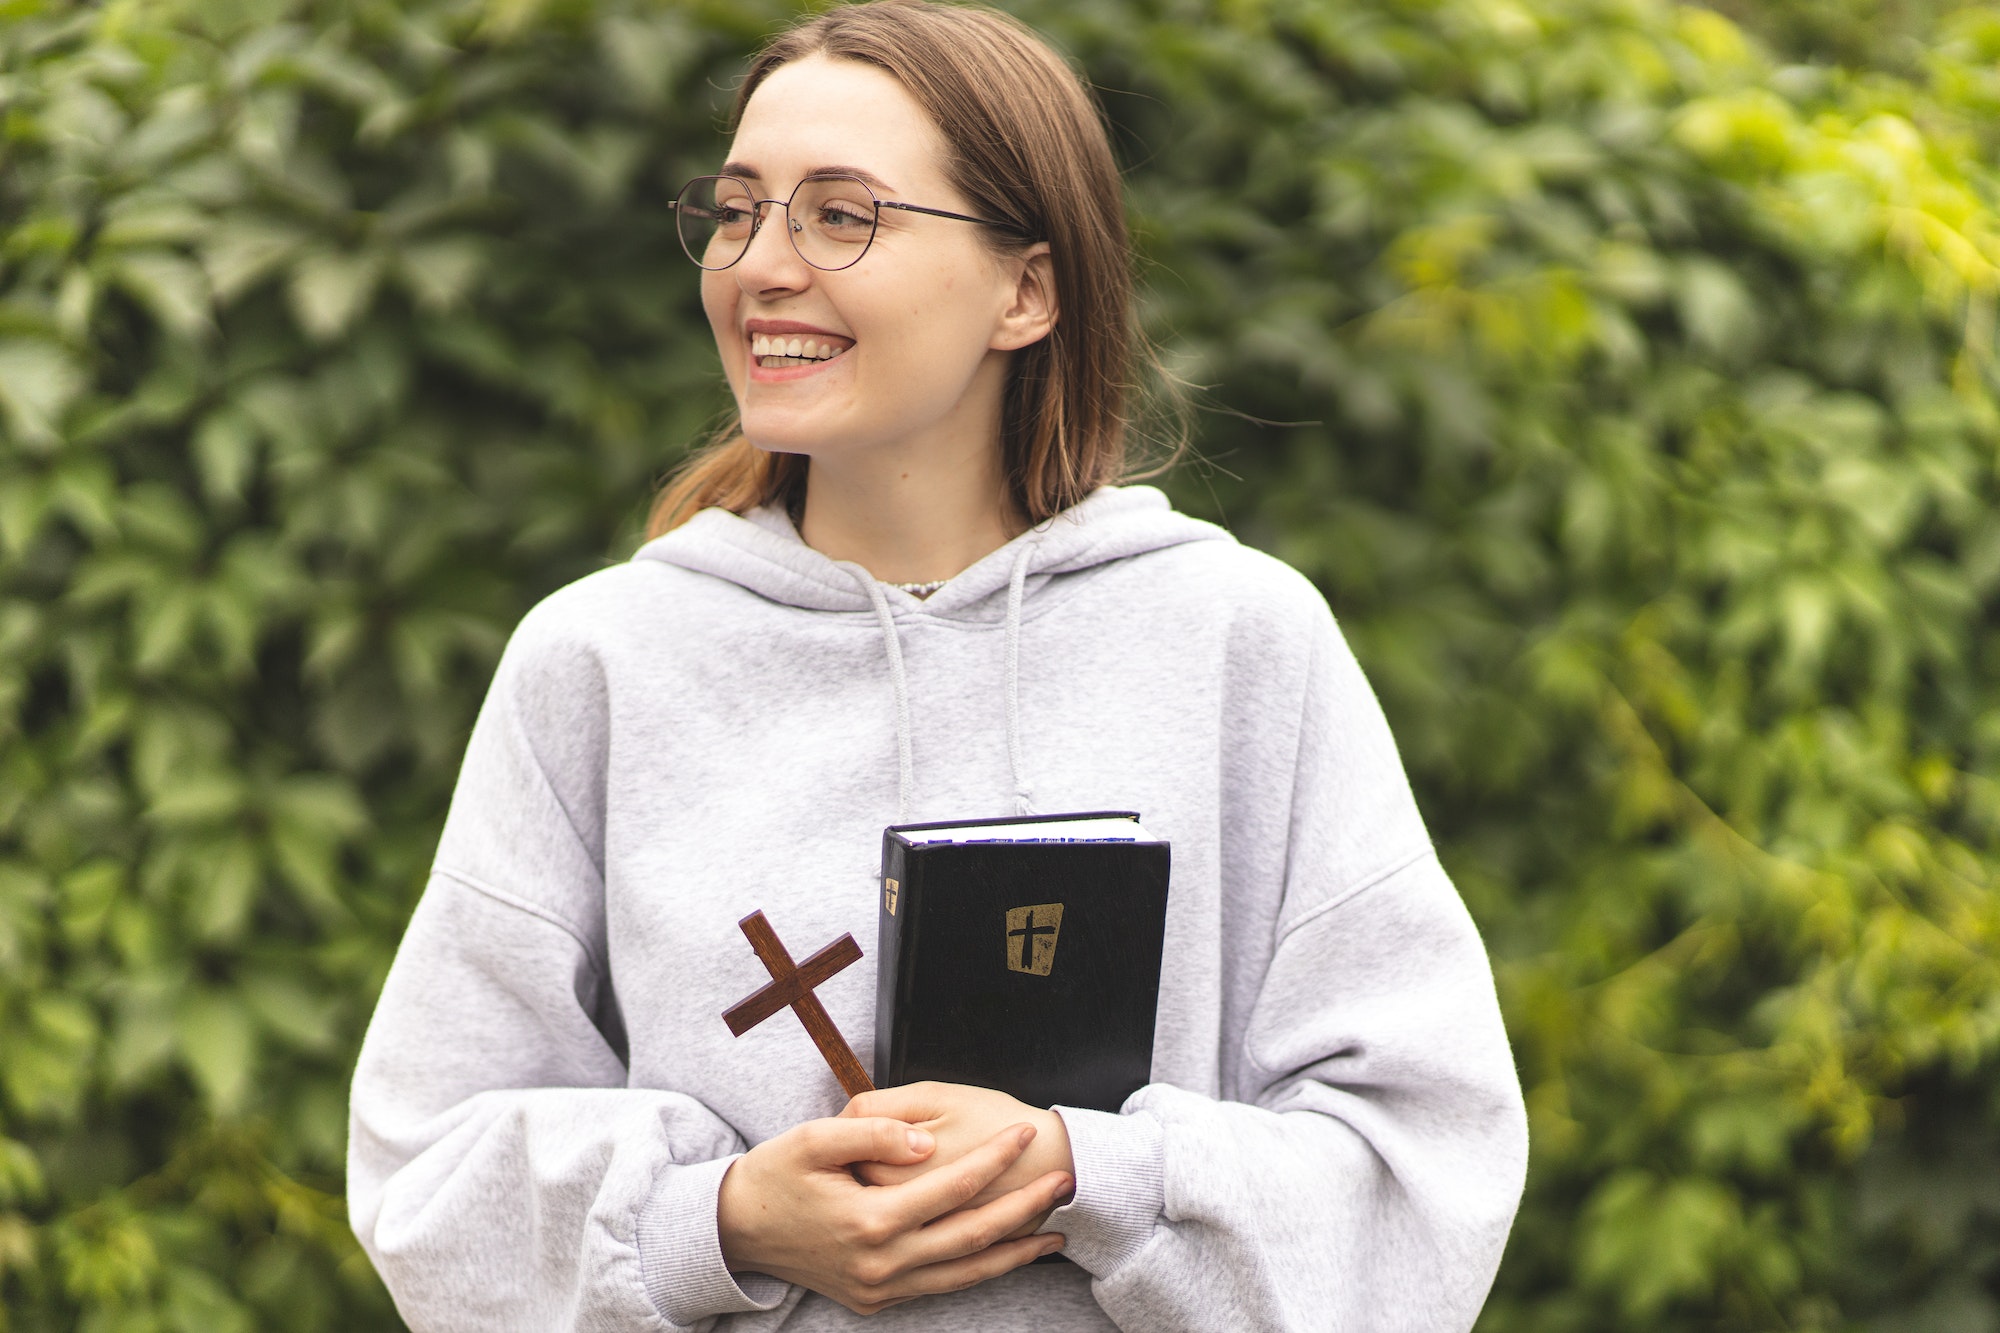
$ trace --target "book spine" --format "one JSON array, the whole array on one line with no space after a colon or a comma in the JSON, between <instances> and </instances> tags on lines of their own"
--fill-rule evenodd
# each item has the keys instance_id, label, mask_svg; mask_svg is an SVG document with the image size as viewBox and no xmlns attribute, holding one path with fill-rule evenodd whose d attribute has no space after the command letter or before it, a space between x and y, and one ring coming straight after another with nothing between
<instances>
[{"instance_id":1,"label":"book spine","mask_svg":"<svg viewBox=\"0 0 2000 1333\"><path fill-rule=\"evenodd\" d=\"M896 1039L899 1002L906 990L901 975L904 927L910 917L911 901L909 892L907 847L898 839L885 835L881 871L881 893L878 900L877 985L874 1080L878 1087L895 1086L904 1081L901 1076L903 1054Z\"/></svg>"}]
</instances>

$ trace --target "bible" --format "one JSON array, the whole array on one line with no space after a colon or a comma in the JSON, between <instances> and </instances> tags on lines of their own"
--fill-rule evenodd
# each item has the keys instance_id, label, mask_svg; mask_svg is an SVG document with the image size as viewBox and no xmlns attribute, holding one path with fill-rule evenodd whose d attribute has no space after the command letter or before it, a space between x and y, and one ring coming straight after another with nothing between
<instances>
[{"instance_id":1,"label":"bible","mask_svg":"<svg viewBox=\"0 0 2000 1333\"><path fill-rule=\"evenodd\" d=\"M1036 1107L1064 1105L1116 1112L1127 1096L1149 1082L1169 882L1170 846L1146 832L1132 812L1085 813L893 826L884 830L878 946L875 1082L884 1088L924 1079L994 1087Z\"/></svg>"}]
</instances>

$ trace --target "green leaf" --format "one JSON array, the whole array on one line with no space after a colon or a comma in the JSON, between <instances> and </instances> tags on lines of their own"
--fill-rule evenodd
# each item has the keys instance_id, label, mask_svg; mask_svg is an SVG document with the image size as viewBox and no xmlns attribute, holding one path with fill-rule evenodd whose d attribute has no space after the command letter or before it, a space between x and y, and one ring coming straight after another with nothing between
<instances>
[{"instance_id":1,"label":"green leaf","mask_svg":"<svg viewBox=\"0 0 2000 1333\"><path fill-rule=\"evenodd\" d=\"M397 271L407 289L426 308L447 312L456 307L468 294L485 263L483 247L466 237L420 243L406 247L399 256Z\"/></svg>"},{"instance_id":2,"label":"green leaf","mask_svg":"<svg viewBox=\"0 0 2000 1333\"><path fill-rule=\"evenodd\" d=\"M89 1229L70 1227L56 1233L65 1287L73 1296L104 1312L117 1312L149 1288L161 1269L161 1257L151 1234L141 1222L120 1208L94 1219Z\"/></svg>"},{"instance_id":3,"label":"green leaf","mask_svg":"<svg viewBox=\"0 0 2000 1333\"><path fill-rule=\"evenodd\" d=\"M46 1177L42 1166L36 1155L26 1144L0 1136L0 1204L34 1203L40 1201L46 1189Z\"/></svg>"},{"instance_id":4,"label":"green leaf","mask_svg":"<svg viewBox=\"0 0 2000 1333\"><path fill-rule=\"evenodd\" d=\"M1680 320L1694 344L1727 363L1734 364L1747 354L1761 330L1757 312L1738 277L1724 265L1708 260L1691 260L1682 265L1676 288L1676 299Z\"/></svg>"},{"instance_id":5,"label":"green leaf","mask_svg":"<svg viewBox=\"0 0 2000 1333\"><path fill-rule=\"evenodd\" d=\"M263 1027L284 1042L307 1051L325 1051L331 1048L337 1036L341 1007L335 999L316 993L292 979L266 974L246 981L242 989L245 1001Z\"/></svg>"},{"instance_id":6,"label":"green leaf","mask_svg":"<svg viewBox=\"0 0 2000 1333\"><path fill-rule=\"evenodd\" d=\"M208 137L214 130L216 122L207 88L197 85L186 85L172 89L158 99L151 112L121 144L118 151L121 166L132 171L158 170Z\"/></svg>"},{"instance_id":7,"label":"green leaf","mask_svg":"<svg viewBox=\"0 0 2000 1333\"><path fill-rule=\"evenodd\" d=\"M249 1311L212 1277L198 1269L178 1266L167 1271L166 1326L177 1333L250 1333L255 1326Z\"/></svg>"},{"instance_id":8,"label":"green leaf","mask_svg":"<svg viewBox=\"0 0 2000 1333\"><path fill-rule=\"evenodd\" d=\"M97 293L96 281L86 268L72 268L65 273L57 295L55 313L57 326L65 339L73 343L80 343L87 338Z\"/></svg>"},{"instance_id":9,"label":"green leaf","mask_svg":"<svg viewBox=\"0 0 2000 1333\"><path fill-rule=\"evenodd\" d=\"M204 492L211 501L241 501L255 462L257 441L252 425L240 412L226 409L208 414L197 429L193 446Z\"/></svg>"},{"instance_id":10,"label":"green leaf","mask_svg":"<svg viewBox=\"0 0 2000 1333\"><path fill-rule=\"evenodd\" d=\"M115 474L99 460L85 458L68 461L52 476L50 486L50 508L70 518L93 541L102 542L113 536L117 527L116 511L120 485Z\"/></svg>"},{"instance_id":11,"label":"green leaf","mask_svg":"<svg viewBox=\"0 0 2000 1333\"><path fill-rule=\"evenodd\" d=\"M199 589L186 585L169 585L156 598L135 608L135 642L134 665L142 674L158 674L190 652L193 646L191 641L201 604Z\"/></svg>"},{"instance_id":12,"label":"green leaf","mask_svg":"<svg viewBox=\"0 0 2000 1333\"><path fill-rule=\"evenodd\" d=\"M235 816L245 803L245 788L240 779L231 774L207 774L196 772L183 775L159 792L148 805L147 817L167 826L202 826L218 824Z\"/></svg>"},{"instance_id":13,"label":"green leaf","mask_svg":"<svg viewBox=\"0 0 2000 1333\"><path fill-rule=\"evenodd\" d=\"M212 991L195 991L181 1000L176 1013L176 1031L182 1060L194 1078L209 1109L219 1117L239 1114L246 1105L257 1056L257 1043L253 1024L243 1001Z\"/></svg>"},{"instance_id":14,"label":"green leaf","mask_svg":"<svg viewBox=\"0 0 2000 1333\"><path fill-rule=\"evenodd\" d=\"M12 1105L24 1116L66 1119L75 1115L80 1107L96 1045L97 1021L90 1007L78 997L60 994L39 994L29 999L27 1020L0 1034L0 1083Z\"/></svg>"},{"instance_id":15,"label":"green leaf","mask_svg":"<svg viewBox=\"0 0 2000 1333\"><path fill-rule=\"evenodd\" d=\"M86 944L95 940L102 932L111 908L124 887L124 869L117 861L101 859L83 864L65 875L60 884L60 919L65 936L73 944Z\"/></svg>"},{"instance_id":16,"label":"green leaf","mask_svg":"<svg viewBox=\"0 0 2000 1333\"><path fill-rule=\"evenodd\" d=\"M174 196L145 192L121 200L107 211L107 217L97 236L99 250L174 246L198 239L208 230L210 220L184 200Z\"/></svg>"},{"instance_id":17,"label":"green leaf","mask_svg":"<svg viewBox=\"0 0 2000 1333\"><path fill-rule=\"evenodd\" d=\"M1658 1182L1643 1172L1624 1172L1605 1183L1586 1209L1580 1267L1585 1279L1618 1287L1621 1306L1629 1318L1650 1319L1673 1298L1695 1295L1714 1288L1720 1259L1737 1233L1741 1221L1737 1200L1727 1188L1713 1181L1693 1179Z\"/></svg>"},{"instance_id":18,"label":"green leaf","mask_svg":"<svg viewBox=\"0 0 2000 1333\"><path fill-rule=\"evenodd\" d=\"M696 54L697 35L686 28L673 13L626 15L613 13L600 24L599 43L602 58L617 77L624 92L639 106L656 109L666 104L690 58Z\"/></svg>"},{"instance_id":19,"label":"green leaf","mask_svg":"<svg viewBox=\"0 0 2000 1333\"><path fill-rule=\"evenodd\" d=\"M308 254L295 265L288 291L292 312L301 329L314 339L325 343L339 337L364 312L373 297L383 267L380 255L316 251Z\"/></svg>"},{"instance_id":20,"label":"green leaf","mask_svg":"<svg viewBox=\"0 0 2000 1333\"><path fill-rule=\"evenodd\" d=\"M49 508L49 489L37 476L17 475L0 482L0 549L9 559L18 559L36 538Z\"/></svg>"},{"instance_id":21,"label":"green leaf","mask_svg":"<svg viewBox=\"0 0 2000 1333\"><path fill-rule=\"evenodd\" d=\"M111 272L112 280L138 300L168 332L184 338L201 338L213 331L210 314L211 300L206 276L190 258L169 251L142 251L118 259Z\"/></svg>"},{"instance_id":22,"label":"green leaf","mask_svg":"<svg viewBox=\"0 0 2000 1333\"><path fill-rule=\"evenodd\" d=\"M365 807L349 782L332 776L300 775L285 779L268 790L267 805L274 826L328 839L355 837L365 831L369 823Z\"/></svg>"},{"instance_id":23,"label":"green leaf","mask_svg":"<svg viewBox=\"0 0 2000 1333\"><path fill-rule=\"evenodd\" d=\"M200 859L201 868L189 895L189 924L199 938L223 943L240 939L246 929L260 884L261 870L254 847L241 839L232 839L215 846Z\"/></svg>"},{"instance_id":24,"label":"green leaf","mask_svg":"<svg viewBox=\"0 0 2000 1333\"><path fill-rule=\"evenodd\" d=\"M6 424L21 443L44 448L57 440L63 411L85 387L85 378L66 353L52 343L26 339L0 339L0 411L4 411Z\"/></svg>"},{"instance_id":25,"label":"green leaf","mask_svg":"<svg viewBox=\"0 0 2000 1333\"><path fill-rule=\"evenodd\" d=\"M308 234L292 225L256 216L233 216L220 221L210 229L202 246L202 261L219 305L230 306L279 268L305 243Z\"/></svg>"},{"instance_id":26,"label":"green leaf","mask_svg":"<svg viewBox=\"0 0 2000 1333\"><path fill-rule=\"evenodd\" d=\"M172 1058L177 1046L177 1031L170 984L133 983L127 997L115 1010L106 1055L108 1076L116 1089L135 1089Z\"/></svg>"}]
</instances>

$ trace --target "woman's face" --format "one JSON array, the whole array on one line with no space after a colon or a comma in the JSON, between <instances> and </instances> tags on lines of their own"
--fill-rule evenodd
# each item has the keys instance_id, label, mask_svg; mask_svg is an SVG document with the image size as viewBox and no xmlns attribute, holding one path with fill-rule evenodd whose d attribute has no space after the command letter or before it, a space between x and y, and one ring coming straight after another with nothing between
<instances>
[{"instance_id":1,"label":"woman's face","mask_svg":"<svg viewBox=\"0 0 2000 1333\"><path fill-rule=\"evenodd\" d=\"M890 209L881 209L875 238L858 264L834 272L808 266L789 241L783 213L773 205L742 259L729 269L703 272L702 299L748 440L763 449L821 456L884 445L922 448L929 440L996 438L1007 352L1042 335L1020 312L1024 258L996 255L976 224ZM868 177L877 197L972 215L976 212L945 178L940 131L898 82L873 66L816 56L780 67L761 84L746 106L723 173L743 178L759 198L786 199L809 174L836 172ZM779 335L837 353L812 364L755 353L758 342Z\"/></svg>"}]
</instances>

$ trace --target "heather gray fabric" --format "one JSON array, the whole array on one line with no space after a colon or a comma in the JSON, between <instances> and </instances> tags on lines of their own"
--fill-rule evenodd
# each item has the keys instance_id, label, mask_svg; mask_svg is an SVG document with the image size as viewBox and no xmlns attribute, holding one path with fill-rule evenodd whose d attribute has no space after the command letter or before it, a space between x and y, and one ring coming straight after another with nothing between
<instances>
[{"instance_id":1,"label":"heather gray fabric","mask_svg":"<svg viewBox=\"0 0 2000 1333\"><path fill-rule=\"evenodd\" d=\"M906 1303L868 1321L877 1330L1468 1329L1492 1280L1523 1182L1526 1123L1483 946L1429 844L1376 701L1317 592L1296 573L1137 487L1104 490L918 600L806 548L781 513L708 513L544 601L513 635L476 726L431 878L384 988L353 1082L349 1183L352 1225L415 1330L838 1329L861 1321L823 1297L723 1267L714 1223L717 1188L735 1153L845 1102L807 1035L785 1012L734 1039L718 1015L767 979L735 923L761 907L797 957L851 931L870 955L819 991L863 1060L871 1049L879 833L905 801L911 820L1129 807L1173 844L1173 874L1153 1082L1116 1114L1063 1110L1077 1161L1077 1197L1050 1219L1078 1266L1037 1265L960 1294Z\"/></svg>"}]
</instances>

